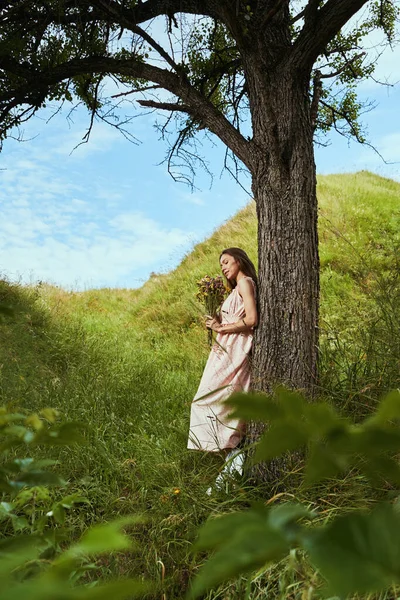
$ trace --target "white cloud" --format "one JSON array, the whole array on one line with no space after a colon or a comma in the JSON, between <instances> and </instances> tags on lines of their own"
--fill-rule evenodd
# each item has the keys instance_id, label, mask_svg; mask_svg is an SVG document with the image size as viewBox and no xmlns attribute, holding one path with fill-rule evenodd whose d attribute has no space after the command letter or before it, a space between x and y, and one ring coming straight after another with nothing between
<instances>
[{"instance_id":1,"label":"white cloud","mask_svg":"<svg viewBox=\"0 0 400 600\"><path fill-rule=\"evenodd\" d=\"M132 281L131 285L135 285L139 273L146 273L164 263L177 246L187 245L192 234L177 228L164 226L142 213L121 211L121 205L117 202L123 195L114 182L93 182L89 190L69 179L66 172L58 172L57 165L45 164L30 157L14 158L19 153L15 153L8 157L8 170L0 172L0 270L12 278L28 282L35 280L45 280L70 288L107 285L112 287L122 281ZM97 198L96 191L97 187L101 192Z\"/></svg>"},{"instance_id":2,"label":"white cloud","mask_svg":"<svg viewBox=\"0 0 400 600\"><path fill-rule=\"evenodd\" d=\"M53 282L68 288L81 288L89 285L100 286L114 286L123 280L130 280L132 285L141 269L150 270L158 267L160 260L165 262L176 246L190 243L190 234L177 229L171 230L162 228L153 221L153 233L147 232L142 236L138 233L131 239L126 235L119 238L104 234L96 228L95 234L88 238L84 229L79 235L69 236L64 242L48 235L41 240L32 235L30 244L28 237L20 241L18 237L9 234L6 244L7 253L2 252L2 262L11 277L20 278L24 281L30 281L33 273L35 280L44 280Z\"/></svg>"},{"instance_id":3,"label":"white cloud","mask_svg":"<svg viewBox=\"0 0 400 600\"><path fill-rule=\"evenodd\" d=\"M114 144L122 141L123 137L119 131L109 125L102 123L95 123L89 139L86 143L82 141L87 130L89 123L79 120L75 127L67 131L63 131L59 139L53 138L52 142L52 153L61 155L62 156L69 155L80 161L93 153L109 151Z\"/></svg>"}]
</instances>

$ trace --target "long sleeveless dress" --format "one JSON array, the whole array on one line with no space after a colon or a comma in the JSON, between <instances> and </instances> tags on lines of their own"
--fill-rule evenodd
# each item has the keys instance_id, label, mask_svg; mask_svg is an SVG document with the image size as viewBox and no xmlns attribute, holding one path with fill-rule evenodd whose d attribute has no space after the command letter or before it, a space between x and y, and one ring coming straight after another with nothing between
<instances>
[{"instance_id":1,"label":"long sleeveless dress","mask_svg":"<svg viewBox=\"0 0 400 600\"><path fill-rule=\"evenodd\" d=\"M250 354L254 335L251 331L236 333L217 333L216 342L212 348L197 392L191 406L190 429L189 433L188 448L213 452L236 447L240 441L244 430L244 424L237 419L227 419L231 409L224 405L223 401L236 391L248 391L250 386ZM221 324L239 322L245 315L243 300L236 286L221 306ZM255 294L255 282L249 277L245 277L252 281Z\"/></svg>"}]
</instances>

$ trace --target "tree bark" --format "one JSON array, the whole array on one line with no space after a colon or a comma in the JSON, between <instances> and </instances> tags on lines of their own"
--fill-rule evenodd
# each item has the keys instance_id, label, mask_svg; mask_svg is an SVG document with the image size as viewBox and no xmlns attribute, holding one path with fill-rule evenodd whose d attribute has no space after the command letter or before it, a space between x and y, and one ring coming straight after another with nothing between
<instances>
[{"instance_id":1,"label":"tree bark","mask_svg":"<svg viewBox=\"0 0 400 600\"><path fill-rule=\"evenodd\" d=\"M260 324L257 330L253 367L253 381L256 389L269 390L277 381L310 393L316 381L317 338L319 291L319 272L316 185L316 178L310 127L306 118L293 123L292 145L282 148L282 154L268 166L261 165L253 180L253 193L257 204L258 226L259 278L259 298ZM290 118L282 112L282 119Z\"/></svg>"},{"instance_id":2,"label":"tree bark","mask_svg":"<svg viewBox=\"0 0 400 600\"><path fill-rule=\"evenodd\" d=\"M253 108L253 120L254 138L262 151L253 172L253 192L257 207L258 222L259 324L256 334L252 368L252 389L271 392L277 383L301 390L311 396L317 376L318 319L319 297L319 270L317 216L316 177L313 149L313 134L307 85L307 78L280 72L264 81L264 91L254 95L259 100ZM256 482L279 479L287 459L254 467L251 473ZM250 424L248 431L249 443L258 440L263 429L260 424ZM272 123L271 114L277 118Z\"/></svg>"}]
</instances>

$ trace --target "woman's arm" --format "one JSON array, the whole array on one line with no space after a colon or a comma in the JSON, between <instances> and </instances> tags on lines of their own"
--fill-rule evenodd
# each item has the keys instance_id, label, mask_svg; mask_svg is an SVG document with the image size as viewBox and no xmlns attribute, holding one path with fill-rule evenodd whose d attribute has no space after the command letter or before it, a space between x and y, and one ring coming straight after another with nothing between
<instances>
[{"instance_id":1,"label":"woman's arm","mask_svg":"<svg viewBox=\"0 0 400 600\"><path fill-rule=\"evenodd\" d=\"M241 278L237 284L237 288L239 293L243 300L245 312L245 321L247 325L251 328L257 326L258 322L258 316L255 295L254 284L247 278Z\"/></svg>"},{"instance_id":2,"label":"woman's arm","mask_svg":"<svg viewBox=\"0 0 400 600\"><path fill-rule=\"evenodd\" d=\"M251 330L258 324L258 317L255 297L253 284L247 279L243 278L237 284L239 293L243 300L245 312L245 317L238 322L221 325L216 319L209 319L205 322L207 327L221 333L238 333Z\"/></svg>"}]
</instances>

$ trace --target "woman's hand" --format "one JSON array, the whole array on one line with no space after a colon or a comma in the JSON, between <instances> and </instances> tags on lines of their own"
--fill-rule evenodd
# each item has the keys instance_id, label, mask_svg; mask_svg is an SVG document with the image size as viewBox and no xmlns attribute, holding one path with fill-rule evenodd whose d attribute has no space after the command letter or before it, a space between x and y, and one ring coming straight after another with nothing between
<instances>
[{"instance_id":1,"label":"woman's hand","mask_svg":"<svg viewBox=\"0 0 400 600\"><path fill-rule=\"evenodd\" d=\"M215 332L219 332L221 328L221 326L217 319L210 316L211 315L206 315L206 327L215 331Z\"/></svg>"}]
</instances>

